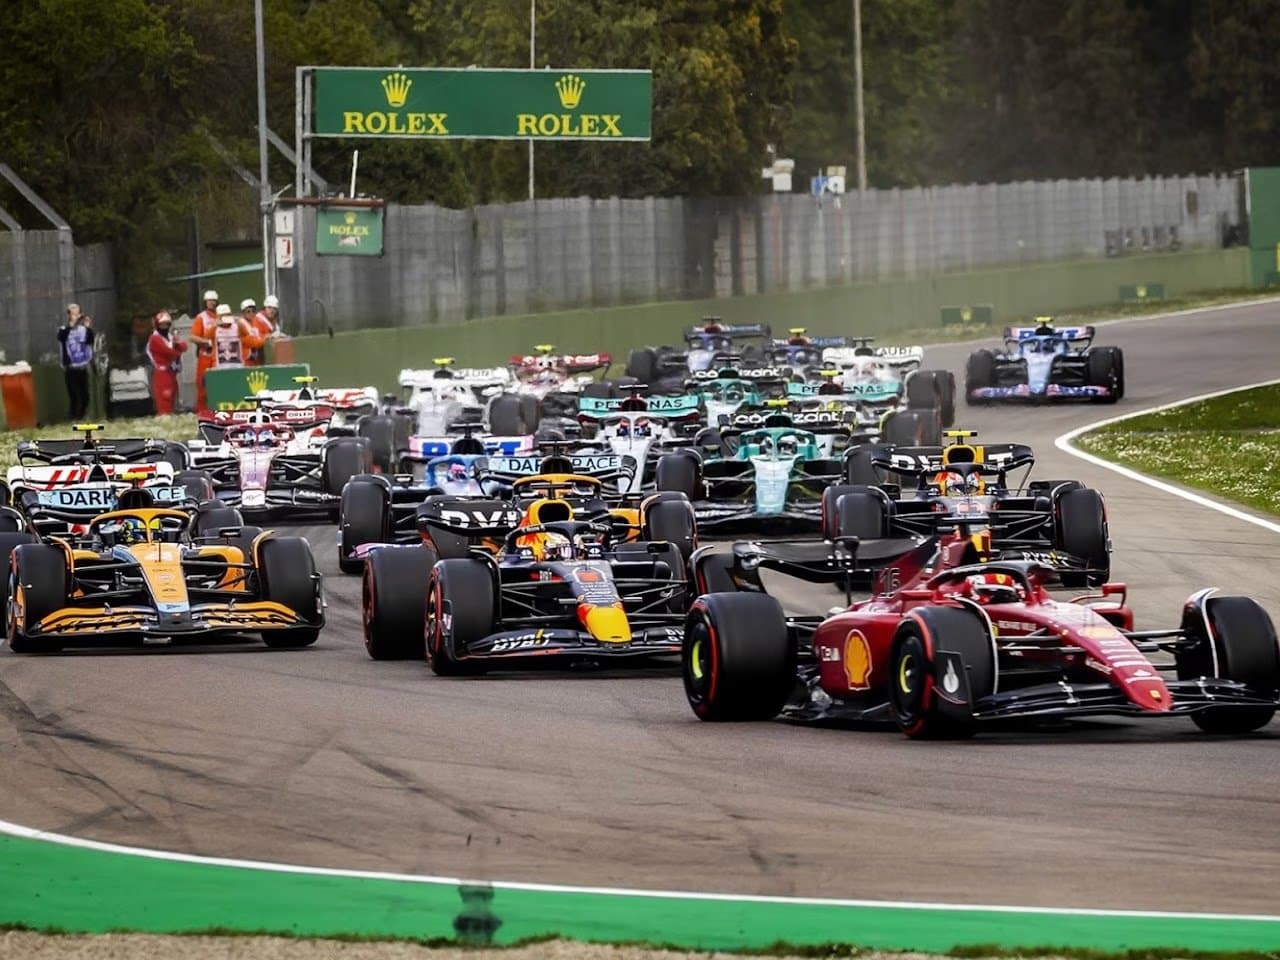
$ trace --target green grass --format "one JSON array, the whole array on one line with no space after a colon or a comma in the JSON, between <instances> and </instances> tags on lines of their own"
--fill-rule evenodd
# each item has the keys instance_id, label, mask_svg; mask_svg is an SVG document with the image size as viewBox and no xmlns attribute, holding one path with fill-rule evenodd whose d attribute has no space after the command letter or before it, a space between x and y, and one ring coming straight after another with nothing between
<instances>
[{"instance_id":1,"label":"green grass","mask_svg":"<svg viewBox=\"0 0 1280 960\"><path fill-rule=\"evenodd\" d=\"M1280 396L1280 384L1231 393L1224 396L1131 419L1085 434L1077 442L1081 449L1138 470L1270 513L1280 516Z\"/></svg>"},{"instance_id":2,"label":"green grass","mask_svg":"<svg viewBox=\"0 0 1280 960\"><path fill-rule=\"evenodd\" d=\"M1058 325L1097 324L1127 317L1149 315L1275 297L1278 291L1272 289L1236 288L1232 289L1194 292L1161 300L1123 301L1053 314ZM1006 326L1028 325L1034 321L1035 316L1026 316L989 324L963 324L926 327L889 334L876 338L881 345L928 345L1000 337Z\"/></svg>"},{"instance_id":3,"label":"green grass","mask_svg":"<svg viewBox=\"0 0 1280 960\"><path fill-rule=\"evenodd\" d=\"M96 438L105 439L146 438L184 440L196 436L196 417L192 414L175 414L175 415L120 419L105 422L103 431L94 433ZM17 463L16 448L19 441L38 439L63 439L77 436L70 424L57 424L49 426L0 433L0 468L6 470Z\"/></svg>"}]
</instances>

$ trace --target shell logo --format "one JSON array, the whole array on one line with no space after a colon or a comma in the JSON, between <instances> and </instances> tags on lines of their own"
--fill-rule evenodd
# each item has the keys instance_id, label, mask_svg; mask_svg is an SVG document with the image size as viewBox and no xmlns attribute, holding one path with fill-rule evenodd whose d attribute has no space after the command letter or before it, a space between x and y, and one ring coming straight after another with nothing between
<instances>
[{"instance_id":1,"label":"shell logo","mask_svg":"<svg viewBox=\"0 0 1280 960\"><path fill-rule=\"evenodd\" d=\"M845 640L843 663L849 690L867 690L870 686L870 678L873 664L868 640L861 631L856 629L850 631Z\"/></svg>"}]
</instances>

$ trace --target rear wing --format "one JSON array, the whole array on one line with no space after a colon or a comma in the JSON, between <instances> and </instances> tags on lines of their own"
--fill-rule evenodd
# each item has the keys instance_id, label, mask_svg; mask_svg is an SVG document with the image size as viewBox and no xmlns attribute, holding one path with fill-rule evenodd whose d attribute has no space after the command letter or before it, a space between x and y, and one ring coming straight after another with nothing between
<instances>
[{"instance_id":1,"label":"rear wing","mask_svg":"<svg viewBox=\"0 0 1280 960\"><path fill-rule=\"evenodd\" d=\"M615 493L629 484L635 476L639 466L635 457L612 453L586 453L567 455L553 454L549 456L532 455L518 456L492 456L476 462L475 471L481 481L493 481L505 485L512 485L518 480L542 475L577 476L595 479Z\"/></svg>"},{"instance_id":2,"label":"rear wing","mask_svg":"<svg viewBox=\"0 0 1280 960\"><path fill-rule=\"evenodd\" d=\"M334 417L335 409L327 404L296 405L291 403L275 403L263 398L259 409L248 409L205 411L198 414L198 423L202 430L209 428L222 431L241 426L286 426L293 429L307 428L327 423ZM260 423L264 413L269 420L268 424Z\"/></svg>"},{"instance_id":3,"label":"rear wing","mask_svg":"<svg viewBox=\"0 0 1280 960\"><path fill-rule=\"evenodd\" d=\"M418 507L416 513L416 525L419 530L428 534L435 528L471 539L490 537L503 537L520 525L522 511L508 500L486 499L467 497L432 496Z\"/></svg>"},{"instance_id":4,"label":"rear wing","mask_svg":"<svg viewBox=\"0 0 1280 960\"><path fill-rule=\"evenodd\" d=\"M704 322L703 324L690 326L684 333L683 337L686 344L702 343L704 337L722 337L730 339L771 338L772 334L771 326L767 324L727 324L716 322Z\"/></svg>"},{"instance_id":5,"label":"rear wing","mask_svg":"<svg viewBox=\"0 0 1280 960\"><path fill-rule=\"evenodd\" d=\"M401 459L410 462L424 462L455 453L454 447L466 438L454 436L410 436L407 448L400 452ZM470 437L481 446L474 452L489 455L512 456L520 454L531 454L535 447L533 435L501 436L490 435Z\"/></svg>"},{"instance_id":6,"label":"rear wing","mask_svg":"<svg viewBox=\"0 0 1280 960\"><path fill-rule=\"evenodd\" d=\"M544 364L549 368L571 374L587 373L607 370L613 362L610 354L603 352L589 354L565 354L561 355L551 354L513 355L509 361L509 366L519 371L535 371L543 369Z\"/></svg>"},{"instance_id":7,"label":"rear wing","mask_svg":"<svg viewBox=\"0 0 1280 960\"><path fill-rule=\"evenodd\" d=\"M279 404L284 405L317 402L338 409L378 405L381 398L376 387L370 386L362 388L337 388L274 390L265 390L257 392L254 396L259 402L268 407Z\"/></svg>"},{"instance_id":8,"label":"rear wing","mask_svg":"<svg viewBox=\"0 0 1280 960\"><path fill-rule=\"evenodd\" d=\"M871 463L881 470L902 476L918 477L945 470L944 450L951 449L938 446L897 446L889 444L876 444L871 448L870 455ZM1032 466L1034 462L1034 453L1028 445L1015 443L981 444L971 448L976 454L973 460L959 462L975 462L981 465L981 473L988 475L1002 475L1011 470Z\"/></svg>"},{"instance_id":9,"label":"rear wing","mask_svg":"<svg viewBox=\"0 0 1280 960\"><path fill-rule=\"evenodd\" d=\"M92 441L88 443L81 439L21 441L17 444L16 452L20 462L51 463L54 459L73 456L85 463L101 462L115 464L130 462L154 463L159 460L165 450L165 442L160 440L136 438L124 439L114 439L107 442Z\"/></svg>"},{"instance_id":10,"label":"rear wing","mask_svg":"<svg viewBox=\"0 0 1280 960\"><path fill-rule=\"evenodd\" d=\"M174 471L172 465L165 461L149 462L55 465L34 467L21 464L8 469L7 482L11 488L22 487L39 490L50 490L94 483L118 483L126 487L138 479L144 484L158 483L171 484ZM130 480L119 479L125 474L131 475Z\"/></svg>"},{"instance_id":11,"label":"rear wing","mask_svg":"<svg viewBox=\"0 0 1280 960\"><path fill-rule=\"evenodd\" d=\"M437 368L430 369L401 369L398 378L398 386L403 387L430 387L440 382L461 381L472 387L496 386L511 383L511 371L504 367L476 368Z\"/></svg>"},{"instance_id":12,"label":"rear wing","mask_svg":"<svg viewBox=\"0 0 1280 960\"><path fill-rule=\"evenodd\" d=\"M1072 344L1087 344L1094 339L1096 332L1094 325L1083 325L1067 327L1061 327L1045 325L1030 327L1006 327L1003 334L1005 342L1014 343L1042 336L1051 336L1060 338Z\"/></svg>"},{"instance_id":13,"label":"rear wing","mask_svg":"<svg viewBox=\"0 0 1280 960\"><path fill-rule=\"evenodd\" d=\"M696 395L663 396L654 395L646 397L610 398L587 397L581 396L578 401L579 415L591 418L599 418L622 413L629 414L633 413L663 417L677 418L698 412L700 401Z\"/></svg>"},{"instance_id":14,"label":"rear wing","mask_svg":"<svg viewBox=\"0 0 1280 960\"><path fill-rule=\"evenodd\" d=\"M732 546L728 572L738 588L748 592L766 592L759 575L759 569L772 570L794 578L814 583L831 584L848 583L851 579L868 580L890 565L918 552L931 554L937 548L935 539L907 538L860 539L850 537L827 541L800 540L735 542ZM715 547L705 547L698 550L691 559L696 567Z\"/></svg>"}]
</instances>

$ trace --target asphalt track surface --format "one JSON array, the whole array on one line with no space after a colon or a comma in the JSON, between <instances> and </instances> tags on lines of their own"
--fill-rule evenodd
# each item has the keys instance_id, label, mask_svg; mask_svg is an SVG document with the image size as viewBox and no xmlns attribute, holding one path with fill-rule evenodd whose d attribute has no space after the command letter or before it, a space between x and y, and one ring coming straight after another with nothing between
<instances>
[{"instance_id":1,"label":"asphalt track surface","mask_svg":"<svg viewBox=\"0 0 1280 960\"><path fill-rule=\"evenodd\" d=\"M693 718L674 671L545 673L450 680L434 677L420 661L374 663L359 640L359 579L337 573L333 527L305 527L327 576L329 623L315 648L275 652L256 645L17 656L0 650L0 818L57 832L153 848L312 865L555 883L786 895L1031 905L1280 913L1280 720L1248 740L1218 739L1199 734L1188 720L1107 721L985 732L969 743L913 743L892 731L814 728L776 723L711 726ZM1280 307L1270 304L1104 326L1100 339L1127 352L1128 396L1120 405L962 410L959 420L989 438L1030 442L1041 457L1036 476L1078 477L1106 493L1116 551L1113 575L1130 583L1139 627L1175 623L1187 594L1209 584L1256 597L1280 620L1277 536L1079 461L1053 448L1053 438L1080 423L1228 386L1273 378L1280 364ZM971 344L929 348L926 363L960 371ZM834 602L825 590L786 594L792 607Z\"/></svg>"}]
</instances>

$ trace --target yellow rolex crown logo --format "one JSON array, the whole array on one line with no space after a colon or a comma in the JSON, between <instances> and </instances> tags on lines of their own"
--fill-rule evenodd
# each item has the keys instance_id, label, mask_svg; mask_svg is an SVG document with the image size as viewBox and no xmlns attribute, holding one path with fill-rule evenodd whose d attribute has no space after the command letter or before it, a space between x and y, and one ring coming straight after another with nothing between
<instances>
[{"instance_id":1,"label":"yellow rolex crown logo","mask_svg":"<svg viewBox=\"0 0 1280 960\"><path fill-rule=\"evenodd\" d=\"M256 394L266 389L268 385L269 378L269 374L263 371L251 371L246 376L246 383L251 394Z\"/></svg>"},{"instance_id":2,"label":"yellow rolex crown logo","mask_svg":"<svg viewBox=\"0 0 1280 960\"><path fill-rule=\"evenodd\" d=\"M356 214L353 212L348 212L344 214L344 221L347 225L351 225L355 223L356 219Z\"/></svg>"},{"instance_id":3,"label":"yellow rolex crown logo","mask_svg":"<svg viewBox=\"0 0 1280 960\"><path fill-rule=\"evenodd\" d=\"M409 91L413 83L411 79L403 73L395 72L384 77L381 82L389 106L393 108L399 108L405 105Z\"/></svg>"},{"instance_id":4,"label":"yellow rolex crown logo","mask_svg":"<svg viewBox=\"0 0 1280 960\"><path fill-rule=\"evenodd\" d=\"M555 85L562 107L566 109L576 109L580 102L586 84L578 75L568 74L556 81Z\"/></svg>"}]
</instances>

